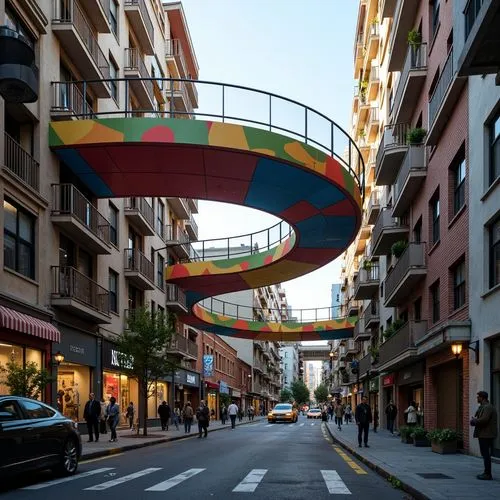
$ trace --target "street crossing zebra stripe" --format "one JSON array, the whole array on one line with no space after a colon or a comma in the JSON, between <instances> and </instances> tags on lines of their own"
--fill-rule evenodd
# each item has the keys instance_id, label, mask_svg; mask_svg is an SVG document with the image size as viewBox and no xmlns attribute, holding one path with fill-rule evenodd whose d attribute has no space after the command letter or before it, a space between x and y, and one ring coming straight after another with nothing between
<instances>
[{"instance_id":1,"label":"street crossing zebra stripe","mask_svg":"<svg viewBox=\"0 0 500 500\"><path fill-rule=\"evenodd\" d=\"M64 483L90 476L109 471L114 469L112 466L107 468L101 468L67 477L58 479L51 480L43 483L35 484L23 488L21 489L28 490L37 490Z\"/></svg>"},{"instance_id":2,"label":"street crossing zebra stripe","mask_svg":"<svg viewBox=\"0 0 500 500\"><path fill-rule=\"evenodd\" d=\"M153 486L146 489L145 491L166 491L173 487L194 476L206 470L205 468L193 468L195 469L190 469L167 480L159 483Z\"/></svg>"},{"instance_id":3,"label":"street crossing zebra stripe","mask_svg":"<svg viewBox=\"0 0 500 500\"><path fill-rule=\"evenodd\" d=\"M323 477L327 487L330 494L351 494L350 490L347 487L340 477L338 473L334 470L320 470Z\"/></svg>"},{"instance_id":4,"label":"street crossing zebra stripe","mask_svg":"<svg viewBox=\"0 0 500 500\"><path fill-rule=\"evenodd\" d=\"M231 491L236 492L247 492L249 493L254 492L266 473L267 473L267 469L254 469Z\"/></svg>"},{"instance_id":5,"label":"street crossing zebra stripe","mask_svg":"<svg viewBox=\"0 0 500 500\"><path fill-rule=\"evenodd\" d=\"M113 487L118 485L138 478L157 471L162 470L161 468L148 468L141 471L109 481L84 489L85 490L102 491Z\"/></svg>"}]
</instances>

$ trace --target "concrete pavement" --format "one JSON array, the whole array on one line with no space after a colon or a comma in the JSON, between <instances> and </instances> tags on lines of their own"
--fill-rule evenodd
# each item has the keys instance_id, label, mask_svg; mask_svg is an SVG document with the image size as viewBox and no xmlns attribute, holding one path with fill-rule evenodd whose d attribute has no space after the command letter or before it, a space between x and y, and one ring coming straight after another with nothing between
<instances>
[{"instance_id":1,"label":"concrete pavement","mask_svg":"<svg viewBox=\"0 0 500 500\"><path fill-rule=\"evenodd\" d=\"M483 472L483 462L481 458L462 454L444 455L433 453L430 447L416 447L412 445L402 443L400 437L395 434L391 435L386 429L379 429L376 434L370 428L369 439L369 448L358 448L357 433L357 428L355 424L343 425L339 432L333 422L328 422L327 427L333 439L360 460L386 478L395 478L390 481L396 484L416 498L424 500L488 498L500 499L500 464L493 464L493 481L480 481L475 476Z\"/></svg>"}]
</instances>

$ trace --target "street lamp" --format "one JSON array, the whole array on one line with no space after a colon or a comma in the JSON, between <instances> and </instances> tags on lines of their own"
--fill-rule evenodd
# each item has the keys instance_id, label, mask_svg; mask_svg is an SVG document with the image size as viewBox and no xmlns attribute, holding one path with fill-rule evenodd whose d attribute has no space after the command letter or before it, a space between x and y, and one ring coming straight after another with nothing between
<instances>
[{"instance_id":1,"label":"street lamp","mask_svg":"<svg viewBox=\"0 0 500 500\"><path fill-rule=\"evenodd\" d=\"M53 358L55 362L56 362L58 366L63 362L65 358L64 354L59 351L57 353L53 355Z\"/></svg>"},{"instance_id":2,"label":"street lamp","mask_svg":"<svg viewBox=\"0 0 500 500\"><path fill-rule=\"evenodd\" d=\"M470 342L467 347L469 349L475 352L475 363L479 365L479 340L475 340L477 341ZM452 345L451 343L451 348L452 352L457 359L460 355L462 351L463 347L462 343L453 343Z\"/></svg>"}]
</instances>

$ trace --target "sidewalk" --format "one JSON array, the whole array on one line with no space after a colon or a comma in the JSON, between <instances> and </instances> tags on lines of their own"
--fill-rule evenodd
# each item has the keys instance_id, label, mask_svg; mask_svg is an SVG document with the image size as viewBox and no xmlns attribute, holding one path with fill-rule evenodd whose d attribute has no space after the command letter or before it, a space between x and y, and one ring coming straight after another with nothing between
<instances>
[{"instance_id":1,"label":"sidewalk","mask_svg":"<svg viewBox=\"0 0 500 500\"><path fill-rule=\"evenodd\" d=\"M483 481L476 479L476 475L483 472L483 462L481 458L462 454L444 455L433 453L430 447L416 447L412 445L402 443L399 436L391 435L386 429L379 429L375 434L370 427L369 440L369 448L359 448L357 438L357 425L351 424L342 426L342 431L338 431L334 423L329 421L327 427L332 438L364 463L386 478L392 477L400 481L402 488L417 499L426 500L488 498L500 499L500 464L493 464L493 481Z\"/></svg>"},{"instance_id":2,"label":"sidewalk","mask_svg":"<svg viewBox=\"0 0 500 500\"><path fill-rule=\"evenodd\" d=\"M81 460L87 460L104 456L116 454L126 451L139 448L177 440L197 436L198 432L198 426L196 420L192 426L190 434L185 434L184 429L184 424L179 424L179 430L175 430L175 426L169 425L169 431L162 431L160 427L148 427L148 437L142 437L142 431L138 438L136 433L128 429L117 429L118 442L109 443L110 435L109 429L107 434L100 434L99 441L90 443L87 442L88 438L86 434L81 436L82 442L82 455ZM231 425L229 420L224 426L220 420L215 421L211 421L208 430L209 433L225 429L229 429ZM237 426L248 424L255 423L266 417L255 417L252 422L245 418L240 422L236 422Z\"/></svg>"}]
</instances>

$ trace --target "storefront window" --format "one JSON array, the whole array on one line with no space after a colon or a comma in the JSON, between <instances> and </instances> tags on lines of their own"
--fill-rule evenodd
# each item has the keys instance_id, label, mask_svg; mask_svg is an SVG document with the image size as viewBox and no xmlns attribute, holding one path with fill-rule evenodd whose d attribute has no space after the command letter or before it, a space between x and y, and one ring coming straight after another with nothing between
<instances>
[{"instance_id":1,"label":"storefront window","mask_svg":"<svg viewBox=\"0 0 500 500\"><path fill-rule=\"evenodd\" d=\"M120 407L122 422L125 422L125 412L130 402L133 402L136 407L138 407L138 385L136 381L128 378L126 375L110 372L103 372L103 396L106 402L113 396Z\"/></svg>"},{"instance_id":2,"label":"storefront window","mask_svg":"<svg viewBox=\"0 0 500 500\"><path fill-rule=\"evenodd\" d=\"M57 380L57 400L58 410L65 416L75 421L82 421L84 406L90 392L90 368L72 363L66 362L59 365Z\"/></svg>"},{"instance_id":3,"label":"storefront window","mask_svg":"<svg viewBox=\"0 0 500 500\"><path fill-rule=\"evenodd\" d=\"M168 401L168 385L163 382L158 382L151 387L151 391L150 396L148 399L148 418L154 418L158 417L157 412L158 406L164 401Z\"/></svg>"},{"instance_id":4,"label":"storefront window","mask_svg":"<svg viewBox=\"0 0 500 500\"><path fill-rule=\"evenodd\" d=\"M41 351L29 348L26 348L25 352L26 354L26 360L25 358L26 363L32 362L36 363L37 366L40 367L42 366L42 355Z\"/></svg>"},{"instance_id":5,"label":"storefront window","mask_svg":"<svg viewBox=\"0 0 500 500\"><path fill-rule=\"evenodd\" d=\"M42 352L40 351L28 348L24 348L21 346L11 344L7 342L0 342L0 366L5 368L8 363L13 362L21 366L26 362L35 362L39 368L43 366L43 361ZM9 394L9 388L4 383L4 377L0 376L0 394Z\"/></svg>"},{"instance_id":6,"label":"storefront window","mask_svg":"<svg viewBox=\"0 0 500 500\"><path fill-rule=\"evenodd\" d=\"M217 393L215 392L209 392L207 396L207 402L206 402L211 414L212 414L212 410L217 417Z\"/></svg>"}]
</instances>

